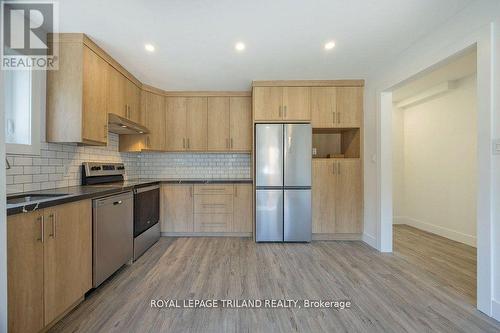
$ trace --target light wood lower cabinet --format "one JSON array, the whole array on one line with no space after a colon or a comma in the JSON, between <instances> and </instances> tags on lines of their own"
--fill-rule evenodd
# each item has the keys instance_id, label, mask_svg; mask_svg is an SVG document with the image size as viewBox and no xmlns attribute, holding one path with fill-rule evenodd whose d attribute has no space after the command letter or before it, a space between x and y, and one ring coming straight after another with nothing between
<instances>
[{"instance_id":1,"label":"light wood lower cabinet","mask_svg":"<svg viewBox=\"0 0 500 333\"><path fill-rule=\"evenodd\" d=\"M161 186L161 201L160 205L161 217L161 232L193 232L194 228L193 223L193 185L179 185L169 184Z\"/></svg>"},{"instance_id":2,"label":"light wood lower cabinet","mask_svg":"<svg viewBox=\"0 0 500 333\"><path fill-rule=\"evenodd\" d=\"M18 214L8 217L7 228L8 293L8 332L39 332L44 326L44 290L43 286L44 280L44 260L43 249L44 245L42 241L43 230L43 225L42 221L43 211L33 213Z\"/></svg>"},{"instance_id":3,"label":"light wood lower cabinet","mask_svg":"<svg viewBox=\"0 0 500 333\"><path fill-rule=\"evenodd\" d=\"M253 208L252 204L253 192L253 188L251 184L234 184L233 207L233 232L249 233L253 232Z\"/></svg>"},{"instance_id":4,"label":"light wood lower cabinet","mask_svg":"<svg viewBox=\"0 0 500 333\"><path fill-rule=\"evenodd\" d=\"M8 217L7 257L8 263L8 318L9 332L37 332L50 325L84 297L85 292L91 289L92 283L92 267L91 204L90 200L76 202L48 208L31 213L21 213Z\"/></svg>"},{"instance_id":5,"label":"light wood lower cabinet","mask_svg":"<svg viewBox=\"0 0 500 333\"><path fill-rule=\"evenodd\" d=\"M313 233L334 234L357 234L362 232L361 218L362 214L361 163L361 159L313 159L312 185L312 207Z\"/></svg>"},{"instance_id":6,"label":"light wood lower cabinet","mask_svg":"<svg viewBox=\"0 0 500 333\"><path fill-rule=\"evenodd\" d=\"M163 184L162 188L161 207L161 231L168 234L183 233L192 233L196 234L209 233L221 233L228 234L233 233L250 235L252 231L252 184L197 184L193 185L171 184Z\"/></svg>"}]
</instances>

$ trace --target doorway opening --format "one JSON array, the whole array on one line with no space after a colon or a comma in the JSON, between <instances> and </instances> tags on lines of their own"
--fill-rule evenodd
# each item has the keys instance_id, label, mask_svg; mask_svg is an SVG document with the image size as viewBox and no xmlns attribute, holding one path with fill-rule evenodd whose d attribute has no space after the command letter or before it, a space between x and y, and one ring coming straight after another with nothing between
<instances>
[{"instance_id":1,"label":"doorway opening","mask_svg":"<svg viewBox=\"0 0 500 333\"><path fill-rule=\"evenodd\" d=\"M393 252L419 268L422 273L430 276L451 293L460 297L470 304L476 304L477 274L476 230L477 166L477 62L476 47L464 52L405 82L392 90L392 162Z\"/></svg>"}]
</instances>

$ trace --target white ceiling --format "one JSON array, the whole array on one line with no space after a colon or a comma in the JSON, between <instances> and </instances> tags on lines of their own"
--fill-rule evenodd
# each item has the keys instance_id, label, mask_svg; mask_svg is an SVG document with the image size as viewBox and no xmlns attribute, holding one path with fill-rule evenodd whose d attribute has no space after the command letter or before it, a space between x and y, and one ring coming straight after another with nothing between
<instances>
[{"instance_id":1,"label":"white ceiling","mask_svg":"<svg viewBox=\"0 0 500 333\"><path fill-rule=\"evenodd\" d=\"M279 79L319 79L366 78L369 73L399 54L420 38L428 34L474 0L245 0L105 0L60 0L60 32L83 32L87 34L139 79L145 83L167 90L249 90L252 80ZM236 41L244 41L248 47L241 53L235 52L234 45ZM330 40L336 41L336 47L329 53L323 49L324 43ZM151 54L144 50L144 43L152 43L157 50Z\"/></svg>"}]
</instances>

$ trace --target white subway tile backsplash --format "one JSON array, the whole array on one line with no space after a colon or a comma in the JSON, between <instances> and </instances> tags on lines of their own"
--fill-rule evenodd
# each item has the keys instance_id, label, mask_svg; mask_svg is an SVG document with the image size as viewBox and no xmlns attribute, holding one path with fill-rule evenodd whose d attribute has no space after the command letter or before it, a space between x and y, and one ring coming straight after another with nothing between
<instances>
[{"instance_id":1,"label":"white subway tile backsplash","mask_svg":"<svg viewBox=\"0 0 500 333\"><path fill-rule=\"evenodd\" d=\"M126 178L195 178L199 179L212 178L251 178L251 156L248 154L216 153L122 153L118 152L119 138L117 134L109 133L109 141L107 147L92 147L78 146L74 144L64 144L42 143L40 156L26 156L12 155L6 156L12 168L7 170L7 193L12 193L35 190L42 190L54 188L79 185L81 181L81 164L86 161L109 162L121 162L125 164L126 170Z\"/></svg>"}]
</instances>

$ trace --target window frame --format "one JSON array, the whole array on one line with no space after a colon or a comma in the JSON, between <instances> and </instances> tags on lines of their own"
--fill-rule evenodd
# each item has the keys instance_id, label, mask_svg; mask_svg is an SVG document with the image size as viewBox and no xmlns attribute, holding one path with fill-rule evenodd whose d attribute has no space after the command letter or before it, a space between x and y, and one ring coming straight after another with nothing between
<instances>
[{"instance_id":1,"label":"window frame","mask_svg":"<svg viewBox=\"0 0 500 333\"><path fill-rule=\"evenodd\" d=\"M45 112L46 90L46 70L30 70L31 74L31 80L30 84L31 94L30 103L31 121L31 125L30 129L31 133L31 145L24 144L6 143L6 154L31 155L40 155L41 143L44 134Z\"/></svg>"}]
</instances>

